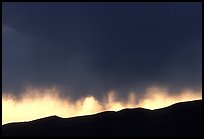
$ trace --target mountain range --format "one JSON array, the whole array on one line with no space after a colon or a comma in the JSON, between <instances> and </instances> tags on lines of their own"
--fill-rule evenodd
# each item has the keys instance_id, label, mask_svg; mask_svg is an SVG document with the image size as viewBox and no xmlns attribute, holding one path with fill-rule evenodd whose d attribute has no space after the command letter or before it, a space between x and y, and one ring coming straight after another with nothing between
<instances>
[{"instance_id":1,"label":"mountain range","mask_svg":"<svg viewBox=\"0 0 204 139\"><path fill-rule=\"evenodd\" d=\"M112 136L122 136L127 137L129 136L140 137L197 137L202 136L202 100L195 100L193 101L183 102L177 103L167 107L159 109L152 110L141 108L124 109L116 112L114 111L107 111L99 113L92 115L81 116L69 118L61 118L57 116L52 116L27 122L11 123L2 125L2 136L71 136L105 136L103 137Z\"/></svg>"}]
</instances>

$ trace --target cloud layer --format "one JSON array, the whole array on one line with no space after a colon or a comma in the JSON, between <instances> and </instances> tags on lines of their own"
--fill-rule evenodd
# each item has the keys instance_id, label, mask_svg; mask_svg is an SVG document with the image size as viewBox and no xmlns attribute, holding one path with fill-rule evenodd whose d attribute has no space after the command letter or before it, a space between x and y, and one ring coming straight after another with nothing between
<instances>
[{"instance_id":1,"label":"cloud layer","mask_svg":"<svg viewBox=\"0 0 204 139\"><path fill-rule=\"evenodd\" d=\"M185 89L191 89L196 91L201 90L202 78L202 3L114 3L106 3L100 4L92 3L88 4L78 3L3 3L3 24L2 28L3 46L2 90L4 94L9 93L19 97L27 87L40 88L46 88L55 87L59 89L60 96L65 97L65 96L75 100L88 96L93 96L100 100L109 92L113 90L116 92L119 99L128 99L128 93L133 92L139 97L145 96L145 89L156 86L168 89L170 93L180 92Z\"/></svg>"}]
</instances>

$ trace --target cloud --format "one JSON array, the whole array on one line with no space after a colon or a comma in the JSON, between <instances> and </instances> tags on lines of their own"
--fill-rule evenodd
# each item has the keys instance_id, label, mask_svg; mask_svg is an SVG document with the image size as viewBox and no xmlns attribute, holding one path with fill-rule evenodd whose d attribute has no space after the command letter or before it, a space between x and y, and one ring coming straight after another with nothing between
<instances>
[{"instance_id":1,"label":"cloud","mask_svg":"<svg viewBox=\"0 0 204 139\"><path fill-rule=\"evenodd\" d=\"M145 95L145 90L153 86L170 90L169 92L175 95L185 89L200 91L202 80L202 50L202 23L201 4L191 3L193 4L160 4L156 5L148 4L136 4L114 5L110 4L98 5L69 4L57 5L38 4L34 5L26 4L13 4L3 3L3 47L2 90L3 94L11 93L19 98L28 87L40 89L55 87L59 89L59 95L74 100L91 96L101 101L110 91L114 90L117 94L118 99L128 100L128 92L134 92L137 96L138 100Z\"/></svg>"}]
</instances>

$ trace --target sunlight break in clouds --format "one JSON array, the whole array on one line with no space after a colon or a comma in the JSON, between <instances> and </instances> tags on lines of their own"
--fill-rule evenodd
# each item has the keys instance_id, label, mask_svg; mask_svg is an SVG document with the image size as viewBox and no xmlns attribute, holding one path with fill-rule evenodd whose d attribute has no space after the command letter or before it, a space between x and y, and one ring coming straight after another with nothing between
<instances>
[{"instance_id":1,"label":"sunlight break in clouds","mask_svg":"<svg viewBox=\"0 0 204 139\"><path fill-rule=\"evenodd\" d=\"M185 90L181 92L177 95L170 95L167 90L160 88L153 87L146 90L146 95L137 102L136 101L136 96L133 92L129 93L129 97L128 102L116 101L117 93L113 91L109 92L103 103L98 101L93 96L89 96L80 99L73 103L67 98L62 99L58 96L59 92L56 88L44 89L27 89L21 100L16 100L11 96L7 95L3 95L2 100L2 124L13 122L20 122L33 120L53 115L56 115L64 118L76 116L87 115L109 110L113 111L117 111L126 108L130 108L141 107L151 109L155 109L165 107L178 102L191 100L202 99L202 92L195 92L191 90Z\"/></svg>"}]
</instances>

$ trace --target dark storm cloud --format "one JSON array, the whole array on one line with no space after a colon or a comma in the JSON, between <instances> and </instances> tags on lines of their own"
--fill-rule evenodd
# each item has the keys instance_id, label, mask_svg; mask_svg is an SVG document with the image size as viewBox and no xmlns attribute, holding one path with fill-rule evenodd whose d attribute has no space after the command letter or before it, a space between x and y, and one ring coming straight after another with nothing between
<instances>
[{"instance_id":1,"label":"dark storm cloud","mask_svg":"<svg viewBox=\"0 0 204 139\"><path fill-rule=\"evenodd\" d=\"M197 89L201 88L202 73L201 60L202 55L201 12L202 10L201 3L3 3L3 23L2 27L3 43L3 92L11 91L17 95L28 85L36 87L47 87L56 86L62 89L62 95L67 95L76 98L91 94L99 98L103 96L107 91L114 90L118 91L118 95L124 97L130 91L136 91L141 94L146 87L153 86L162 86L174 90L178 90L186 88Z\"/></svg>"}]
</instances>

